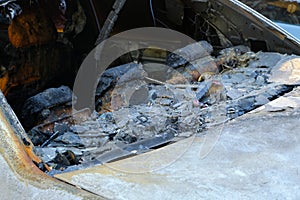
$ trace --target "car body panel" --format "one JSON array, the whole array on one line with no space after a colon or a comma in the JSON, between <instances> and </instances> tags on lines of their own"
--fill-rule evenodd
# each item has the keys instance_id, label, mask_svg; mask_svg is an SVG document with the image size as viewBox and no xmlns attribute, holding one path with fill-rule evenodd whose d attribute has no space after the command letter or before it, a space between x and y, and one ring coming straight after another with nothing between
<instances>
[{"instance_id":1,"label":"car body panel","mask_svg":"<svg viewBox=\"0 0 300 200\"><path fill-rule=\"evenodd\" d=\"M79 171L72 174L82 174L82 179L73 179L73 175L64 174L55 176L68 183L60 181L45 174L35 166L41 162L34 154L34 148L17 118L0 91L0 128L1 132L0 139L0 157L1 175L4 185L0 185L4 194L11 198L31 197L40 195L55 199L62 197L66 199L89 199L102 198L102 193L107 198L126 198L126 192L132 191L139 195L143 195L138 189L142 187L148 189L147 196L139 196L145 198L154 196L160 194L173 195L177 194L187 198L194 193L202 197L213 197L216 193L221 199L225 189L227 197L242 197L248 194L233 194L228 190L243 189L243 184L250 184L248 180L254 180L258 184L251 190L254 192L260 189L260 185L268 184L270 180L268 175L262 178L257 173L244 173L237 167L240 161L250 165L246 170L252 171L258 168L251 161L256 158L260 161L258 166L262 165L268 157L266 153L275 152L272 156L273 160L269 161L267 167L281 168L287 172L295 168L292 157L282 166L275 150L281 144L271 139L279 134L267 136L275 131L270 124L279 124L281 120L277 121L269 117L265 124L271 129L262 129L254 133L253 126L260 122L260 118L254 119L252 129L245 129L238 135L242 138L235 138L233 132L226 132L223 137L232 143L219 144L210 156L202 160L198 158L202 140L198 138L188 152L173 165L169 168L165 168L163 172L153 172L140 175L130 175L112 171L107 172L106 166L97 166L89 171ZM221 33L228 37L232 44L247 44L251 46L257 41L264 41L268 51L272 51L293 54L300 54L300 43L298 39L277 26L273 22L236 0L229 0L225 1L219 0L196 0L187 2L197 12L201 15L213 26L218 28ZM253 141L243 137L243 134L253 134L246 137L255 137L259 143L261 134L275 144L257 144L256 148L265 147L266 151L253 151L258 156L250 157L245 151L250 150L242 146ZM228 188L224 188L233 173L236 182ZM179 142L171 146L166 147L166 154L170 155L174 147L179 147ZM119 164L127 165L140 157L119 161ZM242 125L235 125L235 131L248 126L248 122L242 120ZM294 156L300 155L296 147L286 150ZM286 127L293 131L299 131L299 129L293 129L291 124L286 120ZM293 180L296 186L294 191L299 191L299 180ZM169 190L165 190L163 183L170 181ZM99 181L87 178L94 176L104 178ZM274 192L273 190L262 191L260 193L265 195ZM229 151L234 146L242 147L236 151ZM285 188L281 185L286 191L292 193L292 188ZM209 8L209 13L204 13L203 8ZM113 184L123 179L121 185ZM209 182L203 179L209 174ZM237 164L236 168L232 171L233 164ZM220 173L226 168L226 174ZM150 163L140 162L146 166ZM207 167L198 170L199 166ZM279 173L278 180L283 177ZM112 186L109 191L104 189ZM278 193L274 198L281 197ZM273 187L277 183L270 183ZM75 184L77 188L69 184ZM216 166L211 169L211 165ZM298 137L296 134L291 136ZM161 149L156 151L160 153Z\"/></svg>"}]
</instances>

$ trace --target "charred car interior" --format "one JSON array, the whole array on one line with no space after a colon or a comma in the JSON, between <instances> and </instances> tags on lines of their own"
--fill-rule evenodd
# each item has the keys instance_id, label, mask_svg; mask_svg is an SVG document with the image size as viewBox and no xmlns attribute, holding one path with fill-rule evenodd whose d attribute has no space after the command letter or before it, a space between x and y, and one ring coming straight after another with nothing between
<instances>
[{"instance_id":1,"label":"charred car interior","mask_svg":"<svg viewBox=\"0 0 300 200\"><path fill-rule=\"evenodd\" d=\"M1 109L5 117L10 123L22 147L34 165L49 176L64 180L58 176L67 172L78 171L147 153L192 137L204 137L206 130L220 130L219 126L227 123L292 92L297 93L299 81L292 79L282 82L281 75L275 71L287 63L298 63L300 51L300 41L259 13L237 0L106 0L100 1L88 0L0 0L0 69ZM198 42L185 45L173 52L144 44L114 60L103 73L96 84L93 108L82 107L74 113L73 102L77 95L73 88L74 82L82 64L92 50L103 41L124 31L144 27L152 27L170 29L186 35ZM290 10L291 13L299 12L297 8L285 6L272 1L271 5ZM253 7L265 8L260 1L242 1ZM173 38L161 37L164 42L176 45L181 42ZM114 48L123 48L126 43L114 43ZM187 55L187 60L180 55Z\"/></svg>"}]
</instances>

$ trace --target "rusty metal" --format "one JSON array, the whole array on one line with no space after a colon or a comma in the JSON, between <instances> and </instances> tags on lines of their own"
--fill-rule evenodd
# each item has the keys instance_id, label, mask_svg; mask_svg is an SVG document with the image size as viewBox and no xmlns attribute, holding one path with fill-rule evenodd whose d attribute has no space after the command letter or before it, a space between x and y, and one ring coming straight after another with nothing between
<instances>
[{"instance_id":1,"label":"rusty metal","mask_svg":"<svg viewBox=\"0 0 300 200\"><path fill-rule=\"evenodd\" d=\"M194 1L190 4L199 15L201 15L213 26L219 29L222 34L229 38L232 44L243 43L252 45L251 41L262 41L266 43L267 50L288 53L300 53L299 47L300 43L294 38L277 27L257 13L246 7L235 0L227 1L216 0L214 1ZM20 179L43 189L50 187L54 187L86 198L97 198L97 197L69 185L60 182L47 176L36 167L36 164L42 163L41 159L35 155L32 143L26 134L10 107L7 103L2 93L0 91L0 99L1 103L0 110L0 128L1 132L0 139L0 152L8 163L11 169ZM59 68L54 68L50 65L45 66L41 65L35 65L31 66L27 63L16 69L11 69L3 74L0 81L0 88L6 93L13 87L18 85L31 83L39 80L43 77L51 77L62 72ZM43 128L53 128L53 122L46 124L42 124ZM203 8L207 9L208 13L203 12ZM108 37L106 32L104 37L99 37L102 38ZM11 74L17 74L13 77L9 76ZM45 165L43 166L48 170L51 170ZM59 54L56 50L55 55ZM130 154L130 151L125 152ZM50 69L52 70L50 75Z\"/></svg>"},{"instance_id":2,"label":"rusty metal","mask_svg":"<svg viewBox=\"0 0 300 200\"><path fill-rule=\"evenodd\" d=\"M25 47L33 45L39 45L49 43L56 40L57 36L55 25L49 17L43 12L39 8L33 9L23 11L22 13L14 18L8 28L8 34L11 44L17 48L21 47Z\"/></svg>"},{"instance_id":3,"label":"rusty metal","mask_svg":"<svg viewBox=\"0 0 300 200\"><path fill-rule=\"evenodd\" d=\"M75 195L84 199L100 198L100 197L84 191L62 182L56 180L48 176L39 169L33 162L40 163L40 159L34 154L34 148L31 142L11 108L8 104L2 92L0 92L0 128L1 132L0 137L0 153L3 157L10 168L11 172L13 172L19 181L24 181L31 185L38 188L42 190L53 188Z\"/></svg>"},{"instance_id":4,"label":"rusty metal","mask_svg":"<svg viewBox=\"0 0 300 200\"><path fill-rule=\"evenodd\" d=\"M39 91L43 89L48 85L52 83L63 81L62 77L62 73L71 73L71 61L65 58L70 56L71 51L69 47L57 43L38 47L32 47L28 49L19 50L13 49L11 55L7 56L11 58L10 66L3 67L0 77L0 89L11 102L18 101L22 99L25 100ZM23 104L21 102L19 105Z\"/></svg>"}]
</instances>

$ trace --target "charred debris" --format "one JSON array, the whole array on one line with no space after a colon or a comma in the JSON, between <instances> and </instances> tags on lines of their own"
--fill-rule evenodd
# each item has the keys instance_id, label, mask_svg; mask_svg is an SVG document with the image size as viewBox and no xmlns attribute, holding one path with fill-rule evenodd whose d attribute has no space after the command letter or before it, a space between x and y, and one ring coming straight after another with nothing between
<instances>
[{"instance_id":1,"label":"charred debris","mask_svg":"<svg viewBox=\"0 0 300 200\"><path fill-rule=\"evenodd\" d=\"M73 170L116 160L150 151L196 134L201 135L203 130L219 126L293 90L294 86L269 82L273 67L285 59L294 58L300 51L295 41L274 28L269 28L270 22L264 18L254 20L250 9L237 1L228 2L220 1L159 0L149 1L134 0L128 1L95 1L59 0L21 1L0 0L1 12L0 16L1 28L0 56L1 66L0 87L22 123L35 147L35 152L49 168L40 167L51 175L62 171ZM198 41L196 45L202 46L203 52L195 51L194 44L189 45L173 53L151 47L126 54L114 62L102 75L96 89L95 110L85 109L79 111L74 115L72 111L73 93L71 89L78 69L84 58L94 46L114 34L124 30L146 26L156 26L173 29L188 35ZM178 55L178 52L185 52L190 58L189 62Z\"/></svg>"}]
</instances>

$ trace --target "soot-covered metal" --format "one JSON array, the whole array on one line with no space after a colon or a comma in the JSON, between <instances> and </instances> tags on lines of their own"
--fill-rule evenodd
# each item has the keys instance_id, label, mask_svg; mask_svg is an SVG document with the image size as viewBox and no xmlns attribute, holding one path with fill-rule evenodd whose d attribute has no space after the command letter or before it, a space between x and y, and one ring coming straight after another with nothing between
<instances>
[{"instance_id":1,"label":"soot-covered metal","mask_svg":"<svg viewBox=\"0 0 300 200\"><path fill-rule=\"evenodd\" d=\"M274 83L269 80L274 67L284 60L298 57L284 53L295 54L300 53L298 41L274 27L272 23L259 15L238 1L153 1L145 18L140 17L144 8L135 13L129 2L115 3L110 1L112 10L100 9L105 3L90 1L56 1L48 12L42 12L50 2L45 0L39 3L25 4L20 1L3 1L1 20L3 26L1 37L5 38L0 44L1 67L0 86L13 106L34 145L34 151L42 159L43 163L40 168L50 174L79 169L144 153L195 135L201 135L203 130L209 129L245 114L293 90L295 84L284 84ZM73 115L72 110L72 86L77 70L88 52L99 42L116 33L129 28L121 22L133 20L136 27L153 25L172 28L193 37L205 52L194 51L193 44L187 46L172 53L150 47L139 51L131 52L119 58L103 74L96 89L95 110L82 110ZM186 52L189 62L175 53ZM6 30L9 37L2 36ZM107 15L111 18L102 17Z\"/></svg>"}]
</instances>

